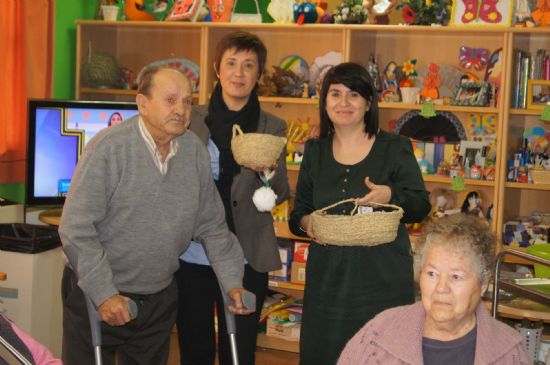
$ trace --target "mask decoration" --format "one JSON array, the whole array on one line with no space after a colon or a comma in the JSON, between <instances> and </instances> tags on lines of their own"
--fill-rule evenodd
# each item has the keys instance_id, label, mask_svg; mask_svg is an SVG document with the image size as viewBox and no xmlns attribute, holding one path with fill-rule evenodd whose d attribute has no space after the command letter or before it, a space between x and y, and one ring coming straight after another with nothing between
<instances>
[{"instance_id":1,"label":"mask decoration","mask_svg":"<svg viewBox=\"0 0 550 365\"><path fill-rule=\"evenodd\" d=\"M207 0L207 3L212 21L215 22L229 22L231 17L232 12L234 5L234 0Z\"/></svg>"}]
</instances>

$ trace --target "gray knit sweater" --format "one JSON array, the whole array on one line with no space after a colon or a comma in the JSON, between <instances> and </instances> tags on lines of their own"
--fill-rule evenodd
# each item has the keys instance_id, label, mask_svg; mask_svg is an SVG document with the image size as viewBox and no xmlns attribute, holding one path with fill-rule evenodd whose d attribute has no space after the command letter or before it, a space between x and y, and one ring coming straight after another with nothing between
<instances>
[{"instance_id":1,"label":"gray knit sweater","mask_svg":"<svg viewBox=\"0 0 550 365\"><path fill-rule=\"evenodd\" d=\"M139 131L138 119L134 118L119 125L100 131L87 145L78 163L65 204L59 230L65 252L79 279L79 285L97 306L119 292L146 294L158 292L169 285L179 265L178 257L187 247L191 239L203 243L210 261L225 291L242 286L243 264L243 254L235 236L228 231L223 207L211 175L210 160L207 150L191 131L177 138L179 148L175 156L170 160L167 174L163 176L155 165L152 157Z\"/></svg>"}]
</instances>

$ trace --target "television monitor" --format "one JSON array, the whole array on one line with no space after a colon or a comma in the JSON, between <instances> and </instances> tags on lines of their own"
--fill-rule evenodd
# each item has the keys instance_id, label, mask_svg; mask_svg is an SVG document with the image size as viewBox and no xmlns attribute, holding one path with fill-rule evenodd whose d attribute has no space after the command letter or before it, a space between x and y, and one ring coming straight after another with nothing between
<instances>
[{"instance_id":1,"label":"television monitor","mask_svg":"<svg viewBox=\"0 0 550 365\"><path fill-rule=\"evenodd\" d=\"M122 122L138 113L136 103L101 101L38 100L37 100L30 100L28 106L28 147L26 179L26 205L63 205L78 160L87 142L100 130L118 122L118 116L122 117Z\"/></svg>"}]
</instances>

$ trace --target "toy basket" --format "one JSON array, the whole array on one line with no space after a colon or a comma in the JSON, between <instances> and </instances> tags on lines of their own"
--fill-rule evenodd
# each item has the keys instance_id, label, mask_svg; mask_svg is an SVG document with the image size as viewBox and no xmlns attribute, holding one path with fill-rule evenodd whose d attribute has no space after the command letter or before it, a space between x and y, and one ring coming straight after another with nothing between
<instances>
[{"instance_id":1,"label":"toy basket","mask_svg":"<svg viewBox=\"0 0 550 365\"><path fill-rule=\"evenodd\" d=\"M396 205L386 204L370 203L371 206L391 208L391 211L376 211L365 214L355 214L358 207L356 203L350 215L336 215L326 214L326 210L342 204L356 201L358 199L353 198L341 201L311 213L312 227L316 237L320 242L340 246L375 246L394 241L396 237L399 224L404 213L402 208Z\"/></svg>"},{"instance_id":2,"label":"toy basket","mask_svg":"<svg viewBox=\"0 0 550 365\"><path fill-rule=\"evenodd\" d=\"M550 170L538 169L531 169L531 176L534 184L550 184Z\"/></svg>"},{"instance_id":3,"label":"toy basket","mask_svg":"<svg viewBox=\"0 0 550 365\"><path fill-rule=\"evenodd\" d=\"M262 166L268 168L274 165L281 154L286 144L286 138L282 137L274 136L270 134L254 133L244 133L238 124L234 124L232 131L231 150L236 161L239 165L253 168Z\"/></svg>"}]
</instances>

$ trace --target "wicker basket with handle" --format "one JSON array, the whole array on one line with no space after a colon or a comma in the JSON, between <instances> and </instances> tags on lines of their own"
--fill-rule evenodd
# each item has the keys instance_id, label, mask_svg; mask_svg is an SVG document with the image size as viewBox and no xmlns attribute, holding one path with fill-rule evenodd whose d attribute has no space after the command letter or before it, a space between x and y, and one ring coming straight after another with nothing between
<instances>
[{"instance_id":1,"label":"wicker basket with handle","mask_svg":"<svg viewBox=\"0 0 550 365\"><path fill-rule=\"evenodd\" d=\"M340 246L375 246L394 241L397 236L397 232L400 221L404 213L403 209L399 206L388 204L368 203L374 207L380 207L391 208L391 211L376 211L365 214L356 214L358 207L356 198L341 201L321 209L315 211L311 214L312 226L314 232L317 240L322 243ZM342 204L354 201L355 205L350 215L336 215L326 214L327 210Z\"/></svg>"},{"instance_id":2,"label":"wicker basket with handle","mask_svg":"<svg viewBox=\"0 0 550 365\"><path fill-rule=\"evenodd\" d=\"M268 168L274 165L286 145L286 138L262 133L244 133L238 124L234 124L232 131L233 133L231 143L232 152L236 162L240 165L253 168L262 166Z\"/></svg>"}]
</instances>

